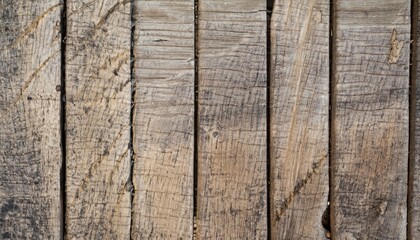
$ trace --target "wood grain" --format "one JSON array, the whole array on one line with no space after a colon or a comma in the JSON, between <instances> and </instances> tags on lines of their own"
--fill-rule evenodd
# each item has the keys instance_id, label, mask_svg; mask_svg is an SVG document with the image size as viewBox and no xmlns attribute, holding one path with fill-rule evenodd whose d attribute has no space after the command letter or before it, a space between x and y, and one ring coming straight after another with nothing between
<instances>
[{"instance_id":1,"label":"wood grain","mask_svg":"<svg viewBox=\"0 0 420 240\"><path fill-rule=\"evenodd\" d=\"M135 58L134 69L135 91L135 112L133 121L134 133L134 153L135 157L133 179L135 191L133 206L133 216L132 239L192 239L193 231L193 197L194 137L194 0L144 0L134 2L135 34L134 50Z\"/></svg>"},{"instance_id":2,"label":"wood grain","mask_svg":"<svg viewBox=\"0 0 420 240\"><path fill-rule=\"evenodd\" d=\"M410 35L410 0L372 0L367 5L365 0L349 1L338 0L335 11L335 18L333 59L334 81L332 128L333 132L332 147L332 237L336 239L406 239L407 202L408 124L409 63Z\"/></svg>"},{"instance_id":3,"label":"wood grain","mask_svg":"<svg viewBox=\"0 0 420 240\"><path fill-rule=\"evenodd\" d=\"M60 30L60 19L62 8L59 0L37 2L22 0L1 0L0 5L0 158L0 239L60 239L61 227L60 171L62 162L60 142L60 92L56 91L56 86L61 83Z\"/></svg>"},{"instance_id":4,"label":"wood grain","mask_svg":"<svg viewBox=\"0 0 420 240\"><path fill-rule=\"evenodd\" d=\"M66 119L67 153L66 157L67 167L66 173L67 189L66 213L67 239L128 239L130 232L130 186L129 182L130 166L130 153L129 149L131 94L130 61L131 20L130 11L131 5L128 0L110 1L112 0L92 1L67 0L66 79Z\"/></svg>"},{"instance_id":5,"label":"wood grain","mask_svg":"<svg viewBox=\"0 0 420 240\"><path fill-rule=\"evenodd\" d=\"M270 134L271 170L270 192L271 198L271 231L273 239L325 239L325 230L321 223L322 216L327 206L329 189L328 172L328 155L329 133L328 129L329 109L329 11L330 1L320 0L302 1L289 0L275 2L271 20L271 74L270 99L271 119Z\"/></svg>"},{"instance_id":6,"label":"wood grain","mask_svg":"<svg viewBox=\"0 0 420 240\"><path fill-rule=\"evenodd\" d=\"M199 0L198 5L198 91L199 130L198 137L198 179L197 202L197 237L205 239L262 239L267 237L267 202L266 153L267 149L266 138L266 36L266 0L235 0L227 2L223 0Z\"/></svg>"}]
</instances>

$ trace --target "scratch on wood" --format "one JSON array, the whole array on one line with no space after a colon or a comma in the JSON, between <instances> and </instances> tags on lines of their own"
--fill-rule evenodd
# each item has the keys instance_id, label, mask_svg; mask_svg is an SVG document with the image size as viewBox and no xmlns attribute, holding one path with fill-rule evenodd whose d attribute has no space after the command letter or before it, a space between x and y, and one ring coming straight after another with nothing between
<instances>
[{"instance_id":1,"label":"scratch on wood","mask_svg":"<svg viewBox=\"0 0 420 240\"><path fill-rule=\"evenodd\" d=\"M47 64L54 56L60 52L61 51L56 51L47 58L44 62L40 64L38 68L33 71L33 72L24 83L24 84L21 89L19 94L15 97L9 106L2 113L6 115L15 104L23 97L23 93L27 90L32 82L39 73Z\"/></svg>"},{"instance_id":2,"label":"scratch on wood","mask_svg":"<svg viewBox=\"0 0 420 240\"><path fill-rule=\"evenodd\" d=\"M128 3L130 3L130 0L123 0L125 1L118 2L110 8L106 14L102 17L99 20L95 27L95 29L99 28L108 18L111 14L117 10L119 6Z\"/></svg>"},{"instance_id":3,"label":"scratch on wood","mask_svg":"<svg viewBox=\"0 0 420 240\"><path fill-rule=\"evenodd\" d=\"M324 160L328 158L327 157L326 155L321 157L318 161L314 162L313 161L312 168L307 173L307 174L303 179L297 180L297 182L294 188L293 192L290 193L288 197L283 200L280 204L280 209L277 209L275 215L276 213L276 221L279 221L281 216L285 213L285 210L289 208L294 199L296 195L298 195L312 177L315 172L319 167Z\"/></svg>"},{"instance_id":4,"label":"scratch on wood","mask_svg":"<svg viewBox=\"0 0 420 240\"><path fill-rule=\"evenodd\" d=\"M403 47L403 41L399 41L397 37L398 34L396 30L394 29L392 33L390 44L391 44L389 56L389 60L388 58L389 63L396 63L400 57L401 52Z\"/></svg>"},{"instance_id":5,"label":"scratch on wood","mask_svg":"<svg viewBox=\"0 0 420 240\"><path fill-rule=\"evenodd\" d=\"M23 39L29 34L35 30L38 26L42 19L46 17L53 9L62 5L62 3L58 4L57 4L50 7L43 13L33 21L29 24L29 25L12 43L1 49L2 50L9 49L14 47Z\"/></svg>"}]
</instances>

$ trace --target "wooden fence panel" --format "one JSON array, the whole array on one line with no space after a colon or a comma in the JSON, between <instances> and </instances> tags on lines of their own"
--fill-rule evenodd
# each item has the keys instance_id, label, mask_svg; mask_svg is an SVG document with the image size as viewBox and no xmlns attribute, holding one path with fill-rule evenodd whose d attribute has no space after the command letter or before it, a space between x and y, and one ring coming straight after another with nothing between
<instances>
[{"instance_id":1,"label":"wooden fence panel","mask_svg":"<svg viewBox=\"0 0 420 240\"><path fill-rule=\"evenodd\" d=\"M407 204L408 122L409 63L410 35L410 0L375 0L371 1L359 0L348 1L338 0L335 7L335 17L333 59L334 78L332 128L333 132L332 147L332 230L333 238L340 239L406 239Z\"/></svg>"},{"instance_id":2,"label":"wooden fence panel","mask_svg":"<svg viewBox=\"0 0 420 240\"><path fill-rule=\"evenodd\" d=\"M330 20L329 15L330 0L320 0L304 1L288 0L286 1L276 1L271 18L271 83L270 92L271 126L270 131L271 179L270 183L272 235L274 239L325 239L325 230L321 222L322 216L327 207L329 188L328 174L329 114L329 24Z\"/></svg>"},{"instance_id":3,"label":"wooden fence panel","mask_svg":"<svg viewBox=\"0 0 420 240\"><path fill-rule=\"evenodd\" d=\"M197 234L198 238L233 239L261 239L267 237L267 202L266 153L267 149L266 138L266 72L266 0L235 0L231 1L219 0L199 0L198 5L198 110L198 174L197 207Z\"/></svg>"},{"instance_id":4,"label":"wooden fence panel","mask_svg":"<svg viewBox=\"0 0 420 240\"><path fill-rule=\"evenodd\" d=\"M67 194L66 209L67 239L128 239L130 231L130 194L131 188L129 183L130 167L130 153L129 149L130 129L131 87L130 68L131 6L130 1L113 1L109 0L93 1L67 0L66 77L66 122L67 146L66 165Z\"/></svg>"},{"instance_id":5,"label":"wooden fence panel","mask_svg":"<svg viewBox=\"0 0 420 240\"><path fill-rule=\"evenodd\" d=\"M43 1L43 2L20 0L5 0L0 2L0 158L0 239L59 239L61 234L61 214L60 171L62 163L60 143L60 92L56 90L60 88L61 76L61 60L60 47L61 43L60 22L62 7L59 0Z\"/></svg>"},{"instance_id":6,"label":"wooden fence panel","mask_svg":"<svg viewBox=\"0 0 420 240\"><path fill-rule=\"evenodd\" d=\"M134 68L135 93L133 126L134 138L134 166L133 179L135 190L133 206L133 214L132 239L191 239L193 232L193 198L194 136L194 0L149 0L134 2L135 34L134 50L135 60Z\"/></svg>"}]
</instances>

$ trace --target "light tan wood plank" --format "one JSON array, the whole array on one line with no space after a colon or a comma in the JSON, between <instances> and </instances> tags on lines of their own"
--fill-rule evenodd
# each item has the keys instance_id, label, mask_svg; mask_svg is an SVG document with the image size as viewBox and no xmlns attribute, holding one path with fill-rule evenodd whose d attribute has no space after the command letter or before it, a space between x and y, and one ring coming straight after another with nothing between
<instances>
[{"instance_id":1,"label":"light tan wood plank","mask_svg":"<svg viewBox=\"0 0 420 240\"><path fill-rule=\"evenodd\" d=\"M407 203L408 122L409 65L410 33L410 0L372 0L367 5L365 1L350 1L338 0L335 10L335 26L333 56L334 82L332 130L333 130L332 199L332 233L334 239L406 239Z\"/></svg>"},{"instance_id":2,"label":"light tan wood plank","mask_svg":"<svg viewBox=\"0 0 420 240\"><path fill-rule=\"evenodd\" d=\"M267 237L267 202L266 153L267 149L266 138L266 77L267 73L266 58L266 1L260 0L247 1L239 0L230 1L218 0L199 0L198 5L198 89L199 128L198 139L198 176L196 233L198 238L209 239L262 239Z\"/></svg>"},{"instance_id":3,"label":"light tan wood plank","mask_svg":"<svg viewBox=\"0 0 420 240\"><path fill-rule=\"evenodd\" d=\"M193 188L194 146L194 0L148 0L134 2L135 33L134 52L136 58L134 65L135 95L134 108L135 112L133 121L134 129L134 153L135 157L133 179L135 191L133 205L133 218L132 239L191 239L193 231Z\"/></svg>"},{"instance_id":4,"label":"light tan wood plank","mask_svg":"<svg viewBox=\"0 0 420 240\"><path fill-rule=\"evenodd\" d=\"M271 179L270 183L271 207L271 231L273 239L325 239L326 232L321 222L322 216L327 206L329 189L328 173L329 115L329 20L329 9L330 1L322 0L304 1L288 0L286 1L276 1L271 18L271 107L271 124L270 128L271 136Z\"/></svg>"},{"instance_id":5,"label":"light tan wood plank","mask_svg":"<svg viewBox=\"0 0 420 240\"><path fill-rule=\"evenodd\" d=\"M45 1L3 0L0 4L0 178L0 239L60 239L61 227L60 171L62 163L60 141L60 92L55 90L61 81L61 59L60 48L61 42L60 21L62 6L58 0Z\"/></svg>"},{"instance_id":6,"label":"light tan wood plank","mask_svg":"<svg viewBox=\"0 0 420 240\"><path fill-rule=\"evenodd\" d=\"M67 0L66 99L67 168L66 173L67 186L66 217L68 239L128 239L130 232L130 187L129 183L130 165L129 141L130 137L131 80L130 75L130 49L131 29L130 2L126 0L113 1L109 0L93 1Z\"/></svg>"}]
</instances>

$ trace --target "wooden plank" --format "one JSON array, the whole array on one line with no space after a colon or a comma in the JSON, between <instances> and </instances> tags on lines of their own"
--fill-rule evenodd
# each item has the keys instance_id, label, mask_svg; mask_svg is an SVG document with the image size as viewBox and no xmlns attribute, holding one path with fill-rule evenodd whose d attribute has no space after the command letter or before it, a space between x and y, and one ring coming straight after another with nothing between
<instances>
[{"instance_id":1,"label":"wooden plank","mask_svg":"<svg viewBox=\"0 0 420 240\"><path fill-rule=\"evenodd\" d=\"M270 89L271 117L270 135L271 169L270 191L271 197L271 234L276 239L325 239L325 230L321 222L322 216L327 206L329 190L328 172L329 116L329 20L329 0L320 0L302 1L288 0L286 1L276 1L272 14L271 25L271 85Z\"/></svg>"},{"instance_id":2,"label":"wooden plank","mask_svg":"<svg viewBox=\"0 0 420 240\"><path fill-rule=\"evenodd\" d=\"M62 6L59 0L44 1L4 0L0 2L0 138L0 239L59 239L61 234L61 216L60 171L62 163L60 141L60 92L55 90L61 81L61 60L60 47L61 43L60 20Z\"/></svg>"},{"instance_id":3,"label":"wooden plank","mask_svg":"<svg viewBox=\"0 0 420 240\"><path fill-rule=\"evenodd\" d=\"M419 32L418 28L420 21L420 10L418 7L418 1L414 1L412 7L413 7L412 12L414 16L412 16L412 37L413 41L411 52L413 53L412 57L411 80L411 110L410 114L411 118L410 133L410 156L409 175L408 214L408 239L413 240L420 236L420 88L417 86L420 86L419 72L420 68L420 49Z\"/></svg>"},{"instance_id":4,"label":"wooden plank","mask_svg":"<svg viewBox=\"0 0 420 240\"><path fill-rule=\"evenodd\" d=\"M134 52L136 60L134 65L135 91L135 112L133 121L134 129L134 164L133 181L135 190L133 205L133 218L132 239L192 239L193 225L193 201L194 133L194 0L145 0L134 2L135 33Z\"/></svg>"},{"instance_id":5,"label":"wooden plank","mask_svg":"<svg viewBox=\"0 0 420 240\"><path fill-rule=\"evenodd\" d=\"M332 161L332 237L336 239L406 239L408 151L408 111L410 28L410 0L375 0L367 2L363 0L348 1L338 0L335 11L335 24L333 56L334 82L332 128L333 132Z\"/></svg>"},{"instance_id":6,"label":"wooden plank","mask_svg":"<svg viewBox=\"0 0 420 240\"><path fill-rule=\"evenodd\" d=\"M66 188L67 194L66 209L67 239L128 239L130 232L130 195L131 188L129 183L130 167L130 153L129 149L130 131L131 85L130 71L131 5L129 0L111 1L112 0L94 1L67 0L66 96L66 117L67 153Z\"/></svg>"},{"instance_id":7,"label":"wooden plank","mask_svg":"<svg viewBox=\"0 0 420 240\"><path fill-rule=\"evenodd\" d=\"M222 0L199 0L198 5L198 86L199 90L198 97L199 130L198 137L198 167L197 212L197 237L205 239L209 238L222 239L261 239L267 237L267 218L266 137L266 29L266 0L245 1L241 0L226 1Z\"/></svg>"}]
</instances>

